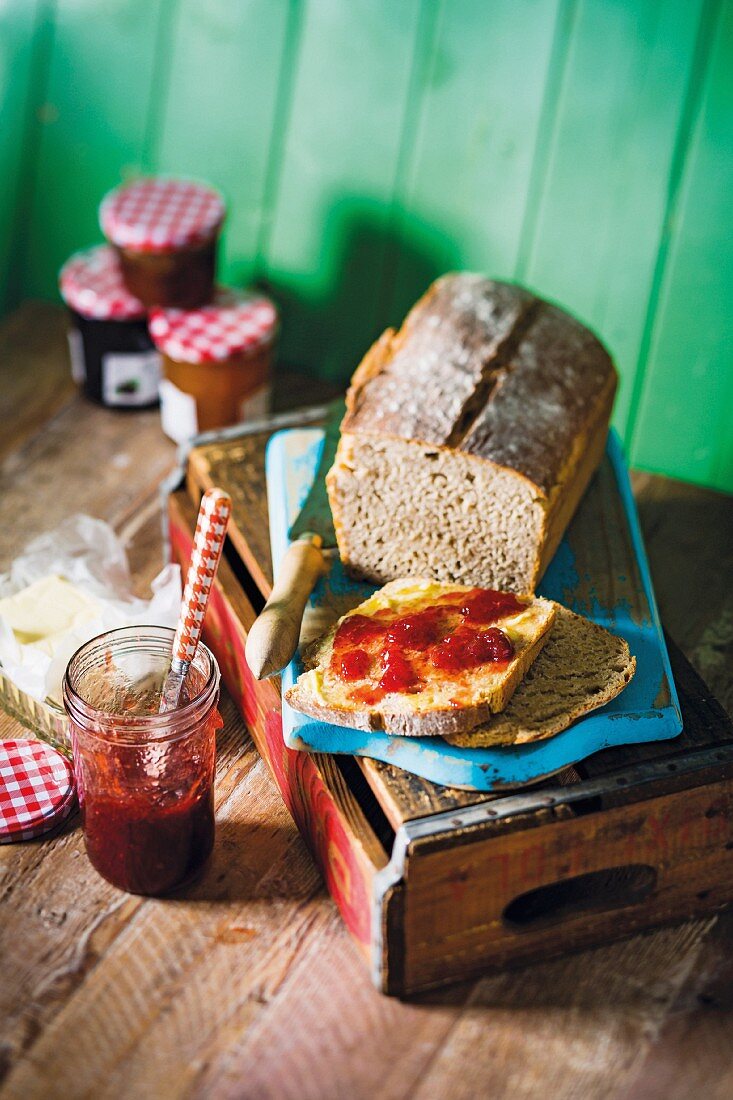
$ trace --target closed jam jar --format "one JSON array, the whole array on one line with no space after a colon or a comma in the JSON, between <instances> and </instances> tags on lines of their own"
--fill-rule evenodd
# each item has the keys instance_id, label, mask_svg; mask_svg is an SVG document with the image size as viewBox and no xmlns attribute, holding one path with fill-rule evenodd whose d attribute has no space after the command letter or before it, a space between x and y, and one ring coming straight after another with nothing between
<instances>
[{"instance_id":1,"label":"closed jam jar","mask_svg":"<svg viewBox=\"0 0 733 1100\"><path fill-rule=\"evenodd\" d=\"M218 239L225 214L224 199L213 187L193 181L146 176L111 191L102 201L99 214L102 231L117 251L125 285L146 307L165 306L192 309L208 301L213 293Z\"/></svg>"},{"instance_id":2,"label":"closed jam jar","mask_svg":"<svg viewBox=\"0 0 733 1100\"><path fill-rule=\"evenodd\" d=\"M149 335L145 306L124 286L115 250L105 244L73 255L62 268L59 277L60 292L69 310L68 337L73 377L91 400L113 409L138 409L156 405L161 374L160 357Z\"/></svg>"},{"instance_id":3,"label":"closed jam jar","mask_svg":"<svg viewBox=\"0 0 733 1100\"><path fill-rule=\"evenodd\" d=\"M163 430L177 442L182 442L199 432L243 422L266 413L269 408L272 356L278 325L277 311L271 300L258 293L219 287L212 303L194 311L158 308L152 311L149 318L150 334L162 356L161 411Z\"/></svg>"}]
</instances>

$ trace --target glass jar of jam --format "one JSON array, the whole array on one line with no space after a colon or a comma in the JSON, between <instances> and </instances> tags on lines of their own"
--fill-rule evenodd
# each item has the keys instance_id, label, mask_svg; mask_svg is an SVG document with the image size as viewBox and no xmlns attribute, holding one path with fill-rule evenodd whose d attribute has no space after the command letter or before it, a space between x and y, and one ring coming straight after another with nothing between
<instances>
[{"instance_id":1,"label":"glass jar of jam","mask_svg":"<svg viewBox=\"0 0 733 1100\"><path fill-rule=\"evenodd\" d=\"M193 311L158 308L151 311L149 323L151 336L162 356L161 411L163 430L177 442L183 442L198 432L228 426L266 413L269 407L271 360L277 329L277 311L271 300L261 294L219 287L210 304Z\"/></svg>"},{"instance_id":2,"label":"glass jar of jam","mask_svg":"<svg viewBox=\"0 0 733 1100\"><path fill-rule=\"evenodd\" d=\"M161 691L170 663L174 630L161 627L124 627L99 636L78 649L67 666L63 687L64 704L69 716L75 774L87 854L95 869L112 884L131 893L160 896L187 883L200 871L212 850L214 838L213 784L215 759L215 734L221 723L217 708L219 693L219 669L210 651L200 643L183 687L180 706L175 711L159 714Z\"/></svg>"},{"instance_id":3,"label":"glass jar of jam","mask_svg":"<svg viewBox=\"0 0 733 1100\"><path fill-rule=\"evenodd\" d=\"M116 253L110 246L102 245L75 254L64 265L59 275L60 292L69 310L70 324L68 334L72 374L88 398L109 408L120 409L148 408L157 405L160 376L160 357L149 335L145 306L128 291L122 280Z\"/></svg>"},{"instance_id":4,"label":"glass jar of jam","mask_svg":"<svg viewBox=\"0 0 733 1100\"><path fill-rule=\"evenodd\" d=\"M149 307L158 305L191 309L209 300L214 288L217 244L225 213L223 197L209 185L186 180L151 177L140 179L115 189L106 196L100 205L100 225L105 235L117 251L124 281L129 291Z\"/></svg>"}]
</instances>

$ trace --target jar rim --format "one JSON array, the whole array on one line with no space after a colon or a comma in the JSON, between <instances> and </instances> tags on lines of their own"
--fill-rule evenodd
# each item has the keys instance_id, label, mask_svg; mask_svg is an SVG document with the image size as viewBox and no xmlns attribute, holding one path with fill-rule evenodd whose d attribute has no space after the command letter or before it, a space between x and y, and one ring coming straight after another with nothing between
<instances>
[{"instance_id":1,"label":"jar rim","mask_svg":"<svg viewBox=\"0 0 733 1100\"><path fill-rule=\"evenodd\" d=\"M89 639L76 650L67 664L63 681L63 701L71 720L101 739L138 743L142 734L146 741L154 740L158 742L172 740L187 735L193 725L197 724L216 701L220 680L220 673L215 657L203 642L199 642L192 664L202 655L206 658L208 667L203 685L193 698L173 711L144 715L125 715L98 708L77 691L72 682L72 675L85 653L96 648L103 648L110 645L113 639L120 641L126 637L131 641L147 641L170 642L171 654L175 632L173 628L151 625L115 628ZM112 736L105 736L107 726Z\"/></svg>"}]
</instances>

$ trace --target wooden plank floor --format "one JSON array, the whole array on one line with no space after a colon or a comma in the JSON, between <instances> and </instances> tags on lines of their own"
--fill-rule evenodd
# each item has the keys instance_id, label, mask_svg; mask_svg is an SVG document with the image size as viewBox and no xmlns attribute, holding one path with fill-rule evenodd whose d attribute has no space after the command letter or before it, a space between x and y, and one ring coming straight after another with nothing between
<instances>
[{"instance_id":1,"label":"wooden plank floor","mask_svg":"<svg viewBox=\"0 0 733 1100\"><path fill-rule=\"evenodd\" d=\"M691 922L544 965L491 977L403 1004L377 995L284 807L231 704L226 700L218 760L217 845L211 868L185 900L157 901L127 896L102 881L89 867L75 822L52 840L0 847L0 1069L3 1097L260 1098L496 1098L686 1100L699 1094L713 1100L733 1096L733 914ZM50 307L27 305L0 328L1 570L21 547L22 537L14 518L22 500L27 518L23 536L52 527L72 510L86 510L112 522L126 540L140 593L161 566L157 482L173 464L174 449L159 432L156 413L114 414L89 406L69 387L60 315ZM733 500L647 475L637 475L635 483L663 616L668 628L729 710L733 705ZM0 714L0 736L18 735L18 725Z\"/></svg>"}]
</instances>

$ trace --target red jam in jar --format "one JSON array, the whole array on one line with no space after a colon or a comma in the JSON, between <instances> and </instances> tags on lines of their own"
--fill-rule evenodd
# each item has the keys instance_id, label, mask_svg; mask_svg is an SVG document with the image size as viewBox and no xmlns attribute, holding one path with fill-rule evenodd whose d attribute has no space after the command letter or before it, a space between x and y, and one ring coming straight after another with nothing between
<instances>
[{"instance_id":1,"label":"red jam in jar","mask_svg":"<svg viewBox=\"0 0 733 1100\"><path fill-rule=\"evenodd\" d=\"M131 893L162 895L187 883L202 869L214 846L213 787L216 731L222 724L218 713L219 673L215 660L206 647L200 644L184 685L180 706L175 711L159 714L161 690L170 659L174 630L156 627L134 627L111 631L83 645L70 660L64 683L64 702L70 719L75 771L87 854L95 869L114 885Z\"/></svg>"},{"instance_id":2,"label":"red jam in jar","mask_svg":"<svg viewBox=\"0 0 733 1100\"><path fill-rule=\"evenodd\" d=\"M483 664L504 665L514 657L514 646L506 634L493 624L526 610L526 602L510 593L475 588L460 592L449 592L406 613L385 608L369 616L356 613L347 617L336 632L330 664L330 672L343 681L355 684L349 696L355 701L375 705L389 693L413 694L419 692L432 671L439 670L446 677L456 677Z\"/></svg>"},{"instance_id":3,"label":"red jam in jar","mask_svg":"<svg viewBox=\"0 0 733 1100\"><path fill-rule=\"evenodd\" d=\"M107 194L100 205L100 227L116 251L122 276L128 290L147 307L162 306L184 309L194 309L208 301L213 293L218 240L225 213L224 200L217 190L206 184L190 180L159 177L142 177L120 186Z\"/></svg>"}]
</instances>

